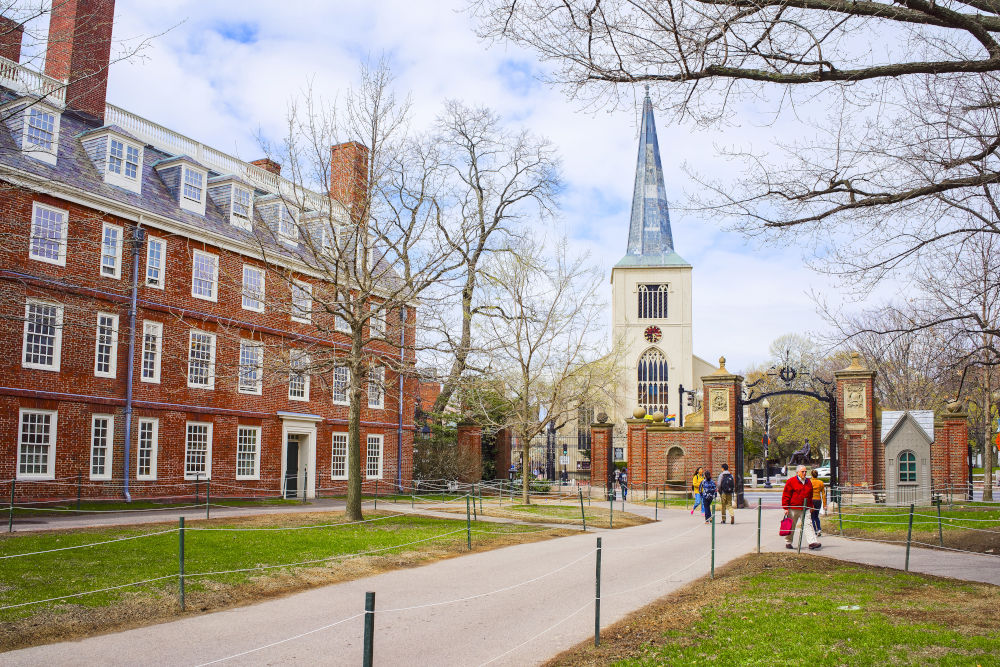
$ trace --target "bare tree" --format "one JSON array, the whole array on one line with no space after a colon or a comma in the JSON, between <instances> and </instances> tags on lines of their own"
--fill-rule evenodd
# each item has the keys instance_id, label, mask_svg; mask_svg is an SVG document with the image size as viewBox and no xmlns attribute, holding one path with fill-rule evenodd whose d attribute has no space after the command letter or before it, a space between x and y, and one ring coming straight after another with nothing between
<instances>
[{"instance_id":1,"label":"bare tree","mask_svg":"<svg viewBox=\"0 0 1000 667\"><path fill-rule=\"evenodd\" d=\"M557 428L575 417L578 406L593 400L595 396L609 397L617 358L604 348L604 305L600 297L601 275L581 257L570 257L565 241L545 246L537 237L526 236L516 242L509 252L494 255L484 273L484 298L491 306L486 317L480 323L485 338L501 342L491 353L487 376L505 404L493 414L502 414L503 423L493 425L508 428L521 444L523 481L522 502L529 503L530 442L551 423Z\"/></svg>"},{"instance_id":2,"label":"bare tree","mask_svg":"<svg viewBox=\"0 0 1000 667\"><path fill-rule=\"evenodd\" d=\"M427 313L423 324L437 335L434 343L450 367L443 379L442 390L431 410L442 414L459 386L473 350L473 320L479 317L485 306L478 293L484 266L490 254L505 251L511 242L521 234L520 224L525 215L533 214L533 222L548 217L553 211L555 196L560 186L557 159L553 148L547 140L534 137L524 129L515 133L504 126L501 118L487 108L472 108L453 100L447 102L437 121L434 138L441 152L442 165L446 173L450 206L463 220L464 236L454 239L463 261L456 307L444 308Z\"/></svg>"}]
</instances>

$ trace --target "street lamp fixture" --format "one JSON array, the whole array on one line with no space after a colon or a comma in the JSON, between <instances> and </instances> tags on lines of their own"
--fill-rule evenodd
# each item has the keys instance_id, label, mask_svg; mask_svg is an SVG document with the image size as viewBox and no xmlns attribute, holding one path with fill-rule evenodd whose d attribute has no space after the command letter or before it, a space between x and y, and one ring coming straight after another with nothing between
<instances>
[{"instance_id":1,"label":"street lamp fixture","mask_svg":"<svg viewBox=\"0 0 1000 667\"><path fill-rule=\"evenodd\" d=\"M761 404L764 409L765 421L764 450L764 465L765 479L764 488L768 489L772 488L769 477L768 453L770 440L769 435L769 413L770 403L768 399L765 397Z\"/></svg>"}]
</instances>

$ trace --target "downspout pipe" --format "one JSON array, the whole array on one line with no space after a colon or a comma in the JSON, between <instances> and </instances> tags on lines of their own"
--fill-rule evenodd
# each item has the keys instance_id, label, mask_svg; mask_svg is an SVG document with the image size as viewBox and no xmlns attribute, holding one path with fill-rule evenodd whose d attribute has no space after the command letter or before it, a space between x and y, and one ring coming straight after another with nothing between
<instances>
[{"instance_id":1,"label":"downspout pipe","mask_svg":"<svg viewBox=\"0 0 1000 667\"><path fill-rule=\"evenodd\" d=\"M137 307L138 293L140 252L146 236L145 230L141 226L141 220L134 230L132 241L132 281L129 305L129 331L125 405L124 410L124 428L123 449L124 453L123 494L126 502L131 502L131 497L129 489L133 402L133 394Z\"/></svg>"},{"instance_id":2,"label":"downspout pipe","mask_svg":"<svg viewBox=\"0 0 1000 667\"><path fill-rule=\"evenodd\" d=\"M400 367L398 375L399 391L398 416L397 439L397 488L401 493L402 489L402 447L403 425L403 389L404 381L403 370L405 359L405 333L407 314L406 307L404 304L401 309L400 355Z\"/></svg>"}]
</instances>

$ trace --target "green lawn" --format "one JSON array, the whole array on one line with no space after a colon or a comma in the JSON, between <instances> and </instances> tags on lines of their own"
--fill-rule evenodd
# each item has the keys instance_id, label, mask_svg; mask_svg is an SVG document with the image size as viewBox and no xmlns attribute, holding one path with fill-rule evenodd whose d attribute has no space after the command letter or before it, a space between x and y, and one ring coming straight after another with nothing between
<instances>
[{"instance_id":1,"label":"green lawn","mask_svg":"<svg viewBox=\"0 0 1000 667\"><path fill-rule=\"evenodd\" d=\"M602 631L602 646L595 649L590 641L550 662L556 665L813 665L1000 665L1000 634L995 621L995 610L1000 601L1000 587L964 583L814 557L797 557L788 553L747 556L718 571L715 579L702 579L657 602L616 625Z\"/></svg>"},{"instance_id":2,"label":"green lawn","mask_svg":"<svg viewBox=\"0 0 1000 667\"><path fill-rule=\"evenodd\" d=\"M201 505L204 509L205 496L203 492L196 504L193 496L189 501L167 503L139 500L128 503L120 501L82 501L78 506L75 500L68 500L57 503L33 505L29 503L15 504L14 514L16 523L18 517L36 517L79 512L88 513L168 509ZM301 501L279 498L266 498L264 499L211 499L212 506L241 507L253 507L289 504L298 505ZM0 505L0 519L9 511Z\"/></svg>"},{"instance_id":3,"label":"green lawn","mask_svg":"<svg viewBox=\"0 0 1000 667\"><path fill-rule=\"evenodd\" d=\"M872 532L907 530L909 519L909 507L852 506L843 509L842 518L844 529ZM949 506L943 502L941 509L942 529L957 529L964 527L992 529L1000 527L1000 506L996 505L973 504ZM936 506L914 508L913 532L938 532L938 511ZM842 517L835 511L824 518L824 523L839 525Z\"/></svg>"}]
</instances>

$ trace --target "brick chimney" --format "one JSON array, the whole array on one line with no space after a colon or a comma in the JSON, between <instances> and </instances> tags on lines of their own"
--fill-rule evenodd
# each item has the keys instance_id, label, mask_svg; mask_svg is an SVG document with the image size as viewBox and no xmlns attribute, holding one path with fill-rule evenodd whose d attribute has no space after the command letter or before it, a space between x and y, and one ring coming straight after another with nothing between
<instances>
[{"instance_id":1,"label":"brick chimney","mask_svg":"<svg viewBox=\"0 0 1000 667\"><path fill-rule=\"evenodd\" d=\"M368 161L368 148L357 142L352 141L331 146L330 197L339 202L351 211L352 217L360 214L360 208L364 202L367 183Z\"/></svg>"},{"instance_id":2,"label":"brick chimney","mask_svg":"<svg viewBox=\"0 0 1000 667\"><path fill-rule=\"evenodd\" d=\"M68 107L81 111L103 122L105 111L108 74L115 0L57 0L53 5L50 21L46 58L45 73L51 77L68 81L66 100Z\"/></svg>"},{"instance_id":3,"label":"brick chimney","mask_svg":"<svg viewBox=\"0 0 1000 667\"><path fill-rule=\"evenodd\" d=\"M262 158L250 162L250 164L257 166L267 171L276 175L280 175L282 167L280 164L268 158Z\"/></svg>"},{"instance_id":4,"label":"brick chimney","mask_svg":"<svg viewBox=\"0 0 1000 667\"><path fill-rule=\"evenodd\" d=\"M23 34L23 25L6 17L0 16L0 56L8 59L16 63L19 62L22 44Z\"/></svg>"}]
</instances>

